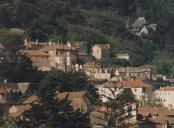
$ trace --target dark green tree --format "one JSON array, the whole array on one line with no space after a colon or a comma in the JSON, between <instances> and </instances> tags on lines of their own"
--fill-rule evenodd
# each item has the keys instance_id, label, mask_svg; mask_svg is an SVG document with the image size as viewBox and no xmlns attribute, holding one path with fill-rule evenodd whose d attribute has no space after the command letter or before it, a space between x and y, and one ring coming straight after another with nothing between
<instances>
[{"instance_id":1,"label":"dark green tree","mask_svg":"<svg viewBox=\"0 0 174 128\"><path fill-rule=\"evenodd\" d=\"M122 87L118 88L110 89L111 97L105 96L107 98L107 102L103 104L107 107L107 111L108 110L106 114L107 126L109 128L113 128L111 127L117 128L124 127L124 128L132 126L133 125L129 122L126 121L133 117L133 115L131 113L132 111L136 111L132 109L132 105L134 104L135 106L135 100L131 90L129 89L124 89Z\"/></svg>"}]
</instances>

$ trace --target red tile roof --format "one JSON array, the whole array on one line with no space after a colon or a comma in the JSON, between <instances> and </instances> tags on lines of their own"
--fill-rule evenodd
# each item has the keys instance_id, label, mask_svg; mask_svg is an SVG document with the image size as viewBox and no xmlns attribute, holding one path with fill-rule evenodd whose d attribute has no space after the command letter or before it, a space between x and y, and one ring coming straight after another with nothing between
<instances>
[{"instance_id":1,"label":"red tile roof","mask_svg":"<svg viewBox=\"0 0 174 128\"><path fill-rule=\"evenodd\" d=\"M149 88L147 87L151 88L154 86L145 83L141 80L124 80L126 81L118 82L108 82L104 83L105 85L105 87L113 88L114 87L121 87L121 86L125 88L144 88L142 87L147 88Z\"/></svg>"},{"instance_id":2,"label":"red tile roof","mask_svg":"<svg viewBox=\"0 0 174 128\"><path fill-rule=\"evenodd\" d=\"M5 94L7 91L8 90L2 87L1 89L0 87L0 94Z\"/></svg>"},{"instance_id":3,"label":"red tile roof","mask_svg":"<svg viewBox=\"0 0 174 128\"><path fill-rule=\"evenodd\" d=\"M169 111L167 108L163 107L139 107L138 109L138 113L142 115L144 117L148 117L149 115L153 116L149 118L150 120L151 121L155 123L162 124L160 123L165 123L165 121L168 121L171 125L171 123L174 124L174 119L171 117L169 116L174 116L174 111ZM154 118L153 115L156 114L156 115Z\"/></svg>"},{"instance_id":4,"label":"red tile roof","mask_svg":"<svg viewBox=\"0 0 174 128\"><path fill-rule=\"evenodd\" d=\"M161 88L155 91L174 91L174 87L172 86L167 86L163 87L159 87Z\"/></svg>"},{"instance_id":5,"label":"red tile roof","mask_svg":"<svg viewBox=\"0 0 174 128\"><path fill-rule=\"evenodd\" d=\"M25 50L22 52L28 56L49 56L49 54L43 51L39 50Z\"/></svg>"}]
</instances>

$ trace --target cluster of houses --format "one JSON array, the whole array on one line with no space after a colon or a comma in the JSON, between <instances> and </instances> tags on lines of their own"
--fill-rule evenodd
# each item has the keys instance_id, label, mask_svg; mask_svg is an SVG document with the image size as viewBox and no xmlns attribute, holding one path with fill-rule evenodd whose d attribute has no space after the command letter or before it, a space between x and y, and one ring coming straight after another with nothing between
<instances>
[{"instance_id":1,"label":"cluster of houses","mask_svg":"<svg viewBox=\"0 0 174 128\"><path fill-rule=\"evenodd\" d=\"M88 43L83 41L75 42L70 43L70 42L65 43L57 42L59 43L50 42L52 41L48 42L41 43L37 41L36 42L32 42L25 40L24 46L25 44L26 49L21 51L21 52L27 56L32 60L33 64L33 66L37 67L40 70L44 71L48 71L53 67L60 68L58 69L65 70L70 70L76 68L80 68L81 65L79 64L89 62L94 60L94 58L100 60L103 58L107 58L110 57L110 48L108 44L97 44L93 45L91 49L89 49Z\"/></svg>"},{"instance_id":2,"label":"cluster of houses","mask_svg":"<svg viewBox=\"0 0 174 128\"><path fill-rule=\"evenodd\" d=\"M168 79L162 75L154 74L155 65L145 65L138 67L103 67L96 61L105 58L110 58L110 44L95 44L89 47L87 42L83 41L62 43L62 42L55 43L50 41L48 42L33 42L26 40L24 42L25 49L21 50L20 52L30 58L32 61L33 66L37 68L42 71L49 71L53 67L66 71L67 70L72 70L77 71L81 70L85 72L88 77L90 82L97 88L97 93L99 94L101 102L104 103L108 102L108 97L111 99L125 89L130 91L135 99L135 102L128 105L124 108L125 110L129 109L132 110L124 114L128 115L132 115L127 120L130 124L134 124L140 128L170 128L174 127L174 86L172 86L174 80ZM31 104L36 104L41 100L37 95L37 87L29 83L9 83L5 80L0 80L0 116L7 114L16 120L23 119L23 113L28 110L32 108ZM86 112L91 108L90 102L85 96L85 91L80 91L76 92L60 92L57 94L57 98L64 98L69 93L69 98L74 109L79 109ZM101 105L95 108L95 110L91 112L90 119L93 128L101 127L108 124L107 120L100 120L104 119L105 113L109 111L106 107ZM134 23L130 32L139 36L146 34L148 34L148 30L156 31L156 25L154 24L147 25L144 18L140 17ZM116 54L117 58L122 59L129 61L129 54L126 53L122 54ZM30 94L30 96L19 103L16 103L17 98L26 94ZM3 52L4 47L0 43L0 53ZM157 82L163 82L169 83L162 86ZM4 58L0 58L0 62Z\"/></svg>"}]
</instances>

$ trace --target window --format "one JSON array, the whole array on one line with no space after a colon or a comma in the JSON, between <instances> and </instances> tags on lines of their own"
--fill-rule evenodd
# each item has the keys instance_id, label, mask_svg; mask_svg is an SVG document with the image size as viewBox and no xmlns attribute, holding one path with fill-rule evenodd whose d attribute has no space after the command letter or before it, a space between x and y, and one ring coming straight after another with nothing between
<instances>
[{"instance_id":1,"label":"window","mask_svg":"<svg viewBox=\"0 0 174 128\"><path fill-rule=\"evenodd\" d=\"M138 90L135 88L134 91L135 92Z\"/></svg>"}]
</instances>

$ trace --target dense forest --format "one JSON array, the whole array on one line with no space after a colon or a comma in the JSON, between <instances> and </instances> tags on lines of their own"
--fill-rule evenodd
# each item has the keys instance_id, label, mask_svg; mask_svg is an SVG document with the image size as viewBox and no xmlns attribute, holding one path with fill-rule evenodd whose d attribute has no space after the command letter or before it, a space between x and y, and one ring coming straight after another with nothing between
<instances>
[{"instance_id":1,"label":"dense forest","mask_svg":"<svg viewBox=\"0 0 174 128\"><path fill-rule=\"evenodd\" d=\"M30 40L34 40L38 39L41 41L51 40L55 41L60 40L64 41L68 40L72 41L79 40L84 40L89 42L89 44L100 43L111 43L112 57L114 57L116 53L122 53L127 52L131 55L130 64L132 66L137 66L142 65L148 63L157 64L157 71L162 73L169 74L174 73L174 59L172 58L174 53L174 43L173 39L174 29L174 0L127 0L9 0L6 2L1 1L0 8L0 26L6 28L17 27L25 30L27 35ZM131 34L130 33L127 28L127 23L133 24L133 22L139 17L145 17L147 23L153 23L157 24L157 28L156 32L140 38Z\"/></svg>"}]
</instances>

